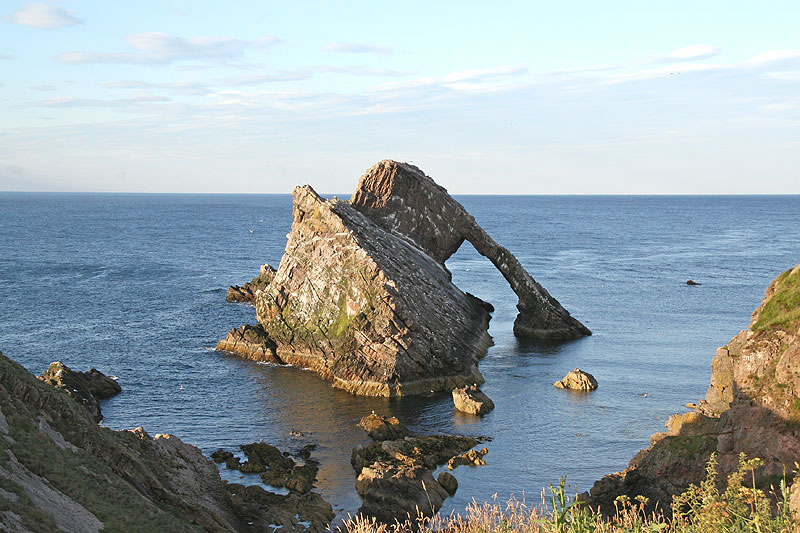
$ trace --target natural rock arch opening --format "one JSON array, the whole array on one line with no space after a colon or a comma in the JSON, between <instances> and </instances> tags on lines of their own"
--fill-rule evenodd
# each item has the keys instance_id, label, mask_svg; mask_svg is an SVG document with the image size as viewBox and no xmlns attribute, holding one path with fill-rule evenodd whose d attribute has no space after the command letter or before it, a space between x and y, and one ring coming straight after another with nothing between
<instances>
[{"instance_id":1,"label":"natural rock arch opening","mask_svg":"<svg viewBox=\"0 0 800 533\"><path fill-rule=\"evenodd\" d=\"M440 186L413 165L384 160L371 167L360 179L356 190L350 200L350 204L384 229L409 239L443 266L465 241L469 242L479 254L489 259L501 273L519 298L517 306L519 313L514 324L514 333L519 337L560 340L572 339L591 334L590 330L577 320L530 275L512 253L492 239L466 210Z\"/></svg>"}]
</instances>

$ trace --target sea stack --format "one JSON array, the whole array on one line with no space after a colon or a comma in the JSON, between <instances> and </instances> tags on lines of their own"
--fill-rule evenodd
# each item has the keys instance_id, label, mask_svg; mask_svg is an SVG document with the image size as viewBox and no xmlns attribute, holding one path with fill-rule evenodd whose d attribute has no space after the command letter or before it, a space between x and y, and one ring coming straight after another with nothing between
<instances>
[{"instance_id":1,"label":"sea stack","mask_svg":"<svg viewBox=\"0 0 800 533\"><path fill-rule=\"evenodd\" d=\"M457 201L415 166L384 160L366 171L350 201L324 200L308 184L294 189L293 222L284 255L270 283L253 294L257 317L266 335L275 343L275 361L311 369L340 388L360 395L397 396L452 389L484 382L476 364L491 343L487 328L493 306L456 288L444 263L466 239L501 270L520 298L515 334L548 339L572 339L591 332L576 320L527 273L513 255L492 240ZM248 358L247 349L235 350ZM218 348L234 345L223 341Z\"/></svg>"}]
</instances>

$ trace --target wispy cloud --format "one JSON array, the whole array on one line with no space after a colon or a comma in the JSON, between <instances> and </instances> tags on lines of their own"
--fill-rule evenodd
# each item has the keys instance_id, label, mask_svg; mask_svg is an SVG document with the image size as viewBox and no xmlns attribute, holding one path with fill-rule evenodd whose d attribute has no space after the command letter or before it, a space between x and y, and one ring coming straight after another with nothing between
<instances>
[{"instance_id":1,"label":"wispy cloud","mask_svg":"<svg viewBox=\"0 0 800 533\"><path fill-rule=\"evenodd\" d=\"M160 83L135 80L120 80L118 81L104 82L100 84L102 87L116 89L166 89L185 94L202 94L206 93L209 87L208 83L188 81L166 82Z\"/></svg>"},{"instance_id":2,"label":"wispy cloud","mask_svg":"<svg viewBox=\"0 0 800 533\"><path fill-rule=\"evenodd\" d=\"M43 84L39 85L29 86L29 89L39 91L52 91L57 89L58 88L54 85L50 84Z\"/></svg>"},{"instance_id":3,"label":"wispy cloud","mask_svg":"<svg viewBox=\"0 0 800 533\"><path fill-rule=\"evenodd\" d=\"M55 5L43 2L33 2L24 5L19 9L8 16L8 19L18 24L30 27L42 29L54 29L72 26L82 24L82 20L76 17L70 12L63 9Z\"/></svg>"},{"instance_id":4,"label":"wispy cloud","mask_svg":"<svg viewBox=\"0 0 800 533\"><path fill-rule=\"evenodd\" d=\"M125 41L135 52L106 53L102 52L71 52L62 54L57 57L61 62L74 64L95 63L162 64L187 60L230 60L242 57L247 49L256 48L267 48L281 41L269 35L251 41L236 39L231 37L199 36L186 38L158 32L149 32L125 36Z\"/></svg>"},{"instance_id":5,"label":"wispy cloud","mask_svg":"<svg viewBox=\"0 0 800 533\"><path fill-rule=\"evenodd\" d=\"M135 97L109 100L68 97L61 97L44 100L32 103L30 106L54 108L79 107L124 107L139 106L143 104L168 102L173 101L169 98L163 96L149 95Z\"/></svg>"},{"instance_id":6,"label":"wispy cloud","mask_svg":"<svg viewBox=\"0 0 800 533\"><path fill-rule=\"evenodd\" d=\"M651 62L662 63L673 63L691 61L706 59L717 56L721 53L720 49L714 46L707 44L696 44L683 47L666 54L657 57Z\"/></svg>"},{"instance_id":7,"label":"wispy cloud","mask_svg":"<svg viewBox=\"0 0 800 533\"><path fill-rule=\"evenodd\" d=\"M458 84L482 82L492 79L506 79L526 73L528 71L527 67L519 66L503 66L481 69L458 71L439 77L426 77L403 81L385 83L373 88L374 91L388 91L407 88L413 88L438 85L443 87L458 88Z\"/></svg>"},{"instance_id":8,"label":"wispy cloud","mask_svg":"<svg viewBox=\"0 0 800 533\"><path fill-rule=\"evenodd\" d=\"M783 61L800 59L800 50L792 49L776 49L761 53L748 60L747 64L756 65L760 65L768 63L781 62Z\"/></svg>"},{"instance_id":9,"label":"wispy cloud","mask_svg":"<svg viewBox=\"0 0 800 533\"><path fill-rule=\"evenodd\" d=\"M569 74L577 74L591 72L602 72L614 70L621 68L619 65L607 64L601 64L597 65L578 66L543 72L544 75Z\"/></svg>"},{"instance_id":10,"label":"wispy cloud","mask_svg":"<svg viewBox=\"0 0 800 533\"><path fill-rule=\"evenodd\" d=\"M327 51L342 53L382 54L386 55L395 53L391 47L386 46L362 44L347 42L337 42L327 44L322 48Z\"/></svg>"},{"instance_id":11,"label":"wispy cloud","mask_svg":"<svg viewBox=\"0 0 800 533\"><path fill-rule=\"evenodd\" d=\"M0 60L11 60L12 58L13 57L7 54L1 53L0 54Z\"/></svg>"},{"instance_id":12,"label":"wispy cloud","mask_svg":"<svg viewBox=\"0 0 800 533\"><path fill-rule=\"evenodd\" d=\"M379 69L357 66L327 66L323 65L287 70L282 70L272 74L252 75L221 78L214 80L216 85L232 86L253 85L289 81L298 81L310 79L316 76L326 74L335 74L366 77L394 77L407 76L408 72L397 71L385 69Z\"/></svg>"}]
</instances>

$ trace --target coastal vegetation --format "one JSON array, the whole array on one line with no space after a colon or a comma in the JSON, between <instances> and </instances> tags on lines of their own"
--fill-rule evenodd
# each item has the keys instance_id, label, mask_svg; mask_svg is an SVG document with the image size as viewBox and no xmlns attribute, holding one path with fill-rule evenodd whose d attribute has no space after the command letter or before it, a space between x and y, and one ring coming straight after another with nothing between
<instances>
[{"instance_id":1,"label":"coastal vegetation","mask_svg":"<svg viewBox=\"0 0 800 533\"><path fill-rule=\"evenodd\" d=\"M612 514L589 506L577 496L570 496L564 478L541 493L541 503L535 504L512 497L507 502L474 502L467 507L465 515L435 516L431 518L420 515L415 519L388 525L360 515L345 522L341 528L348 533L410 533L414 532L481 533L703 533L711 532L742 533L750 532L773 533L794 531L795 524L789 504L791 477L789 473L762 489L756 481L756 470L764 464L759 458L748 459L744 454L740 455L738 469L728 476L725 491L720 490L716 454L712 455L706 466L706 477L701 483L691 485L682 493L674 497L670 509L658 509L647 512L647 497L622 495L616 498Z\"/></svg>"}]
</instances>

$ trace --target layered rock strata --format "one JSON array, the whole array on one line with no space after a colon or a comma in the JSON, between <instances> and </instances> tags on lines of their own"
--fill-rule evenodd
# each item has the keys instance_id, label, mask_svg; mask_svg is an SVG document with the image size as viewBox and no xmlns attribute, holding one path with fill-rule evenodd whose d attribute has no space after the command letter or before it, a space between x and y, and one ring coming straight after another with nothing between
<instances>
[{"instance_id":1,"label":"layered rock strata","mask_svg":"<svg viewBox=\"0 0 800 533\"><path fill-rule=\"evenodd\" d=\"M307 185L294 190L294 221L280 266L269 286L257 293L255 302L258 319L267 335L277 343L276 354L280 361L313 370L336 386L358 395L399 396L452 388L484 380L477 369L477 362L492 342L487 332L489 315L481 301L463 293L451 283L448 271L409 241L378 226L346 202L324 200Z\"/></svg>"},{"instance_id":2,"label":"layered rock strata","mask_svg":"<svg viewBox=\"0 0 800 533\"><path fill-rule=\"evenodd\" d=\"M372 167L362 178L350 202L322 199L309 185L294 189L293 224L278 271L267 273L271 281L252 292L261 331L235 329L217 347L257 360L291 364L312 370L338 387L359 395L397 396L447 390L484 382L476 364L492 342L487 332L492 306L456 288L444 263L466 238L501 270L521 299L515 329L518 335L552 339L568 339L591 334L522 269L514 255L495 243L453 198L415 167L386 160Z\"/></svg>"},{"instance_id":3,"label":"layered rock strata","mask_svg":"<svg viewBox=\"0 0 800 533\"><path fill-rule=\"evenodd\" d=\"M650 505L668 509L672 496L685 490L690 483L698 483L705 478L705 467L712 453L717 453L720 477L724 479L737 468L739 453L763 459L765 465L756 472L756 484L767 488L795 469L795 462L800 460L800 264L775 279L769 286L762 304L753 314L749 328L740 332L725 346L718 349L712 361L712 375L706 396L697 403L693 411L672 416L666 423L666 432L652 435L650 447L638 453L624 471L604 477L592 487L587 499L609 512L613 512L615 498L623 493L632 497L640 494L650 498ZM795 512L800 511L800 486L796 482L792 490Z\"/></svg>"},{"instance_id":4,"label":"layered rock strata","mask_svg":"<svg viewBox=\"0 0 800 533\"><path fill-rule=\"evenodd\" d=\"M514 333L520 337L561 340L572 339L591 334L590 330L578 321L529 274L511 252L494 241L465 209L440 186L413 165L386 160L371 167L361 178L357 188L350 201L351 205L385 229L411 240L441 265L456 252L465 240L470 242L480 254L488 258L503 275L519 298L517 306L519 313L514 325Z\"/></svg>"},{"instance_id":5,"label":"layered rock strata","mask_svg":"<svg viewBox=\"0 0 800 533\"><path fill-rule=\"evenodd\" d=\"M253 303L257 291L266 288L272 280L276 271L270 264L263 264L260 269L259 275L248 282L241 286L233 285L228 288L226 296L226 300L230 302L246 302Z\"/></svg>"},{"instance_id":6,"label":"layered rock strata","mask_svg":"<svg viewBox=\"0 0 800 533\"><path fill-rule=\"evenodd\" d=\"M37 379L18 364L0 354L0 502L0 530L12 532L47 531L92 532L102 531L239 532L275 532L271 524L284 526L284 531L302 529L300 521L311 521L309 531L326 531L327 522L318 519L326 506L318 495L294 493L284 496L270 493L259 487L223 483L216 466L202 455L199 449L169 435L150 436L142 429L115 431L97 425L94 417L85 406L49 384Z\"/></svg>"}]
</instances>

